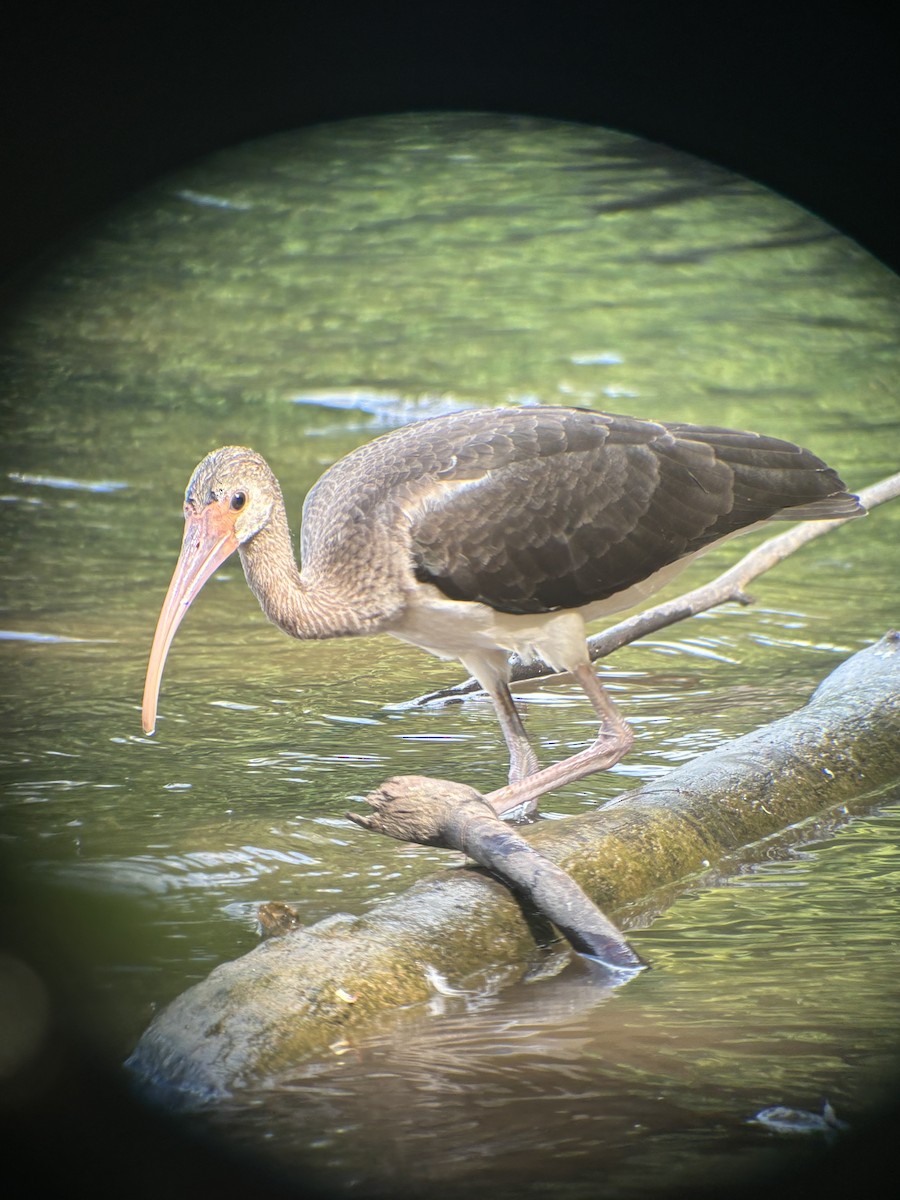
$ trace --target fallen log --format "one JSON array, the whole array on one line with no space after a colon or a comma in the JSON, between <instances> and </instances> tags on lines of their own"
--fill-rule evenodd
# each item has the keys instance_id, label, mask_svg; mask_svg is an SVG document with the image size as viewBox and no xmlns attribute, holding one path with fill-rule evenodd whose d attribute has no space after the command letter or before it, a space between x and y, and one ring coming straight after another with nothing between
<instances>
[{"instance_id":1,"label":"fallen log","mask_svg":"<svg viewBox=\"0 0 900 1200\"><path fill-rule=\"evenodd\" d=\"M461 851L502 881L557 927L577 953L593 957L609 971L635 973L643 964L614 924L601 912L568 873L534 848L525 838L501 818L482 794L464 784L418 776L399 776L389 780L366 798L375 811L368 815L348 813L348 818L365 829L401 840Z\"/></svg>"},{"instance_id":2,"label":"fallen log","mask_svg":"<svg viewBox=\"0 0 900 1200\"><path fill-rule=\"evenodd\" d=\"M456 986L490 966L509 968L510 979L525 974L537 951L534 917L506 887L480 868L466 866L439 872L361 917L338 916L267 940L240 959L221 965L157 1014L126 1064L143 1082L175 1098L212 1099L268 1077L342 1039L384 1010L427 1000L437 975ZM900 635L891 633L841 664L816 690L806 707L699 757L588 815L537 824L527 831L528 840L575 879L588 896L624 928L633 927L648 909L656 910L701 873L737 851L829 809L868 797L900 778ZM551 936L544 922L537 938Z\"/></svg>"}]
</instances>

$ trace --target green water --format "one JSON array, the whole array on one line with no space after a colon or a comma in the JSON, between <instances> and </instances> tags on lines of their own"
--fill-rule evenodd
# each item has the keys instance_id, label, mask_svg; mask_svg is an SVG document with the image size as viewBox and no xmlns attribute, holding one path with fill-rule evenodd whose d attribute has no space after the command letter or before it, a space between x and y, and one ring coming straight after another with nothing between
<instances>
[{"instance_id":1,"label":"green water","mask_svg":"<svg viewBox=\"0 0 900 1200\"><path fill-rule=\"evenodd\" d=\"M404 710L396 703L461 677L461 671L392 640L295 645L265 622L235 563L220 570L183 625L169 657L155 738L141 737L138 707L151 634L181 539L181 494L193 465L212 447L236 441L263 451L281 479L296 531L304 491L334 458L394 424L467 404L572 403L644 416L752 427L811 445L857 489L899 469L898 280L815 218L748 182L649 144L601 130L520 119L448 115L379 118L283 135L218 154L111 213L35 280L9 310L0 337L3 535L2 840L11 862L35 894L29 910L48 957L64 956L86 1024L113 1062L124 1059L155 1009L257 940L253 914L262 900L289 900L308 922L373 906L449 860L445 853L379 841L345 821L345 810L389 774L413 772L460 778L486 791L502 782L502 741L487 704ZM900 1003L897 964L897 808L887 803L804 853L681 900L638 939L656 969L601 1006L570 977L399 1021L351 1054L299 1066L296 1079L217 1115L235 1136L296 1169L305 1156L351 1188L360 1171L370 1185L557 1186L596 1195L601 1164L609 1191L656 1187L731 1157L754 1164L783 1144L745 1119L771 1103L818 1109L825 1094L851 1124L875 1110L896 1067ZM898 623L896 502L804 549L754 585L755 607L719 609L618 653L607 668L612 690L639 738L627 763L546 799L548 817L577 812L797 706L833 666ZM593 718L575 689L557 684L524 697L529 729L545 762L589 738ZM378 1154L371 1111L389 1078L397 1136ZM740 555L734 545L715 552L682 581L690 587Z\"/></svg>"}]
</instances>

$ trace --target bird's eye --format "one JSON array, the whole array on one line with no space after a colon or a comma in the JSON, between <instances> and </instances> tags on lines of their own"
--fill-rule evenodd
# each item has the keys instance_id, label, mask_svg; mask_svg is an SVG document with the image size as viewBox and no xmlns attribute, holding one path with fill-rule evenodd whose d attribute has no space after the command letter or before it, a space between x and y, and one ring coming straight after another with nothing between
<instances>
[{"instance_id":1,"label":"bird's eye","mask_svg":"<svg viewBox=\"0 0 900 1200\"><path fill-rule=\"evenodd\" d=\"M233 511L240 511L245 506L246 500L246 494L242 492L237 492L232 496L230 506Z\"/></svg>"}]
</instances>

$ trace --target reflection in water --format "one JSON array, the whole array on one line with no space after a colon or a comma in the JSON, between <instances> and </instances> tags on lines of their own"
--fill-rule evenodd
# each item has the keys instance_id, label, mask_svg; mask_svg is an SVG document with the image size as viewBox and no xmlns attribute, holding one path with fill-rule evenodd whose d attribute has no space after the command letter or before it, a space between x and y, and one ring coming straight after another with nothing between
<instances>
[{"instance_id":1,"label":"reflection in water","mask_svg":"<svg viewBox=\"0 0 900 1200\"><path fill-rule=\"evenodd\" d=\"M255 907L264 900L291 903L304 923L368 908L453 859L445 852L397 845L355 832L342 814L389 774L424 772L491 789L503 779L499 737L490 707L476 700L446 709L390 707L459 678L458 669L386 640L296 647L267 626L237 571L216 576L184 625L156 740L140 737L139 698L152 629L181 536L180 494L193 463L216 444L252 444L275 465L296 527L303 495L327 465L383 428L454 407L537 401L626 410L639 416L757 428L807 444L859 487L897 469L898 281L812 216L719 169L617 133L525 119L446 115L345 122L252 143L212 157L122 206L34 284L0 334L3 627L2 841L47 895L47 921L85 958L78 976L117 1061L125 1059L151 1012L209 969L255 944ZM534 984L439 999L442 1012L405 1014L203 1120L293 1167L311 1162L359 1193L363 1181L398 1196L410 1185L579 1196L640 1194L724 1162L726 1171L782 1144L749 1117L773 1105L821 1113L824 1096L854 1128L879 1101L897 1059L897 817L895 810L853 823L813 856L755 869L724 887L692 892L637 936L654 968L614 995L600 994L577 966ZM576 813L796 706L841 659L896 624L896 504L810 547L755 584L756 606L727 606L617 655L610 674L615 697L639 735L634 754L614 771L547 798L545 819ZM546 762L592 737L594 718L568 683L521 693L529 729ZM130 919L126 934L88 917L100 900ZM735 546L708 561L709 576L741 553Z\"/></svg>"}]
</instances>

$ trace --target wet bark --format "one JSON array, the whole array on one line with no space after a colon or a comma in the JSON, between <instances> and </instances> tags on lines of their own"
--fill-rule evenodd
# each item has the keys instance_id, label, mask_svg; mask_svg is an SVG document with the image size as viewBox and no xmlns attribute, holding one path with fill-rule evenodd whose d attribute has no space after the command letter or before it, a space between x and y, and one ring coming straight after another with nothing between
<instances>
[{"instance_id":1,"label":"wet bark","mask_svg":"<svg viewBox=\"0 0 900 1200\"><path fill-rule=\"evenodd\" d=\"M640 969L642 962L618 929L589 898L570 875L532 846L523 836L498 816L491 805L479 792L463 784L419 776L394 777L366 798L375 811L369 815L348 812L348 818L364 828L401 840L462 851L522 897L557 927L576 952L591 956L613 971Z\"/></svg>"},{"instance_id":2,"label":"wet bark","mask_svg":"<svg viewBox=\"0 0 900 1200\"><path fill-rule=\"evenodd\" d=\"M456 986L490 968L507 970L509 979L524 975L540 952L537 942L556 937L507 887L481 868L466 866L440 872L360 917L339 916L271 938L238 960L221 965L158 1014L137 1045L128 1065L142 1080L176 1096L213 1097L287 1069L291 1063L348 1038L380 1012L428 999L437 976ZM791 828L815 816L874 801L875 792L900 779L900 636L891 634L847 660L823 682L804 708L705 754L588 815L534 825L525 832L528 842L571 875L591 900L627 930L645 922L706 871L726 870L735 853Z\"/></svg>"}]
</instances>

